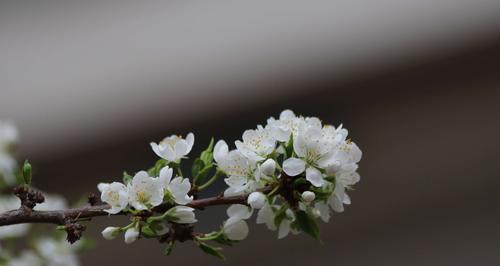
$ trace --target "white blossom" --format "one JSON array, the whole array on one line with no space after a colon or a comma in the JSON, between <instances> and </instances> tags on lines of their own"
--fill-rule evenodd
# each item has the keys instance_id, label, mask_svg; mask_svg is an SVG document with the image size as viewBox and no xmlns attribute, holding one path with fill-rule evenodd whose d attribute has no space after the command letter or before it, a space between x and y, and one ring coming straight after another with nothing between
<instances>
[{"instance_id":1,"label":"white blossom","mask_svg":"<svg viewBox=\"0 0 500 266\"><path fill-rule=\"evenodd\" d=\"M244 240L248 235L249 231L248 225L245 220L234 218L235 217L231 217L227 220L226 220L223 226L223 231L226 236L231 240L238 241Z\"/></svg>"},{"instance_id":2,"label":"white blossom","mask_svg":"<svg viewBox=\"0 0 500 266\"><path fill-rule=\"evenodd\" d=\"M266 127L269 131L272 137L276 140L282 142L287 142L292 134L296 135L300 126L303 122L303 119L298 117L290 110L285 110L281 112L278 120L272 117L268 119Z\"/></svg>"},{"instance_id":3,"label":"white blossom","mask_svg":"<svg viewBox=\"0 0 500 266\"><path fill-rule=\"evenodd\" d=\"M238 241L242 240L246 238L249 232L248 225L245 220L250 218L253 212L253 209L247 206L240 204L233 204L228 208L226 212L229 218L229 219L224 222L222 230L227 237L232 240Z\"/></svg>"},{"instance_id":4,"label":"white blossom","mask_svg":"<svg viewBox=\"0 0 500 266\"><path fill-rule=\"evenodd\" d=\"M111 240L115 238L119 233L120 232L120 228L118 227L107 227L102 231L101 235L102 233L103 238L107 240Z\"/></svg>"},{"instance_id":5,"label":"white blossom","mask_svg":"<svg viewBox=\"0 0 500 266\"><path fill-rule=\"evenodd\" d=\"M0 145L1 147L5 147L18 141L18 137L19 138L17 129L13 124L6 122L4 122L0 121Z\"/></svg>"},{"instance_id":6,"label":"white blossom","mask_svg":"<svg viewBox=\"0 0 500 266\"><path fill-rule=\"evenodd\" d=\"M164 187L173 198L174 201L178 204L185 205L193 200L193 196L189 196L188 194L191 188L191 184L188 178L178 177L172 179L173 173L173 169L167 166L166 166L160 170L159 178Z\"/></svg>"},{"instance_id":7,"label":"white blossom","mask_svg":"<svg viewBox=\"0 0 500 266\"><path fill-rule=\"evenodd\" d=\"M51 238L41 238L36 243L36 248L41 256L44 260L46 265L57 266L76 266L80 265L77 257L75 253L75 246L70 245L65 239L56 240Z\"/></svg>"},{"instance_id":8,"label":"white blossom","mask_svg":"<svg viewBox=\"0 0 500 266\"><path fill-rule=\"evenodd\" d=\"M214 149L214 158L218 165L219 170L225 173L228 177L224 179L225 183L230 187L224 192L224 196L232 196L252 192L261 187L262 187L255 179L256 166L255 162L251 161L237 150L227 151L227 145L224 141L219 141Z\"/></svg>"},{"instance_id":9,"label":"white blossom","mask_svg":"<svg viewBox=\"0 0 500 266\"><path fill-rule=\"evenodd\" d=\"M188 155L192 148L194 143L194 133L188 133L185 139L177 135L172 135L162 140L159 144L152 142L150 144L154 152L160 157L170 162L179 163L181 159Z\"/></svg>"},{"instance_id":10,"label":"white blossom","mask_svg":"<svg viewBox=\"0 0 500 266\"><path fill-rule=\"evenodd\" d=\"M0 177L9 185L14 185L16 181L14 171L17 166L16 160L13 157L9 148L18 141L18 132L15 126L9 123L0 121Z\"/></svg>"},{"instance_id":11,"label":"white blossom","mask_svg":"<svg viewBox=\"0 0 500 266\"><path fill-rule=\"evenodd\" d=\"M164 186L160 179L156 178L150 177L148 173L144 171L139 171L133 178L131 182L127 185L128 192L128 196L129 204L137 210L145 210L150 208L156 206L160 205L163 201L164 191Z\"/></svg>"},{"instance_id":12,"label":"white blossom","mask_svg":"<svg viewBox=\"0 0 500 266\"><path fill-rule=\"evenodd\" d=\"M266 157L274 151L276 142L272 137L270 131L260 126L255 130L247 130L243 133L242 140L244 141L236 141L235 144L239 152L249 159L256 162L264 160Z\"/></svg>"},{"instance_id":13,"label":"white blossom","mask_svg":"<svg viewBox=\"0 0 500 266\"><path fill-rule=\"evenodd\" d=\"M254 209L261 209L264 205L266 201L266 196L261 192L252 192L248 197L247 201L250 206Z\"/></svg>"},{"instance_id":14,"label":"white blossom","mask_svg":"<svg viewBox=\"0 0 500 266\"><path fill-rule=\"evenodd\" d=\"M23 251L18 257L14 258L9 261L8 262L6 266L43 266L42 261L34 252L30 251Z\"/></svg>"},{"instance_id":15,"label":"white blossom","mask_svg":"<svg viewBox=\"0 0 500 266\"><path fill-rule=\"evenodd\" d=\"M342 140L340 144L336 148L331 161L333 162L326 169L326 174L335 176L335 188L333 193L330 197L328 202L330 207L337 212L343 212L344 209L343 204L350 204L350 199L345 190L360 181L360 176L356 171L358 167L357 163L359 162L362 156L362 152L354 142Z\"/></svg>"},{"instance_id":16,"label":"white blossom","mask_svg":"<svg viewBox=\"0 0 500 266\"><path fill-rule=\"evenodd\" d=\"M337 161L335 159L337 142L335 142L336 138L328 134L326 134L321 125L317 125L315 121L300 129L293 142L294 151L299 158L288 158L283 164L283 169L285 173L291 176L297 176L305 171L307 180L313 185L317 187L320 187L326 184L323 173L319 170L327 168L333 163Z\"/></svg>"},{"instance_id":17,"label":"white blossom","mask_svg":"<svg viewBox=\"0 0 500 266\"><path fill-rule=\"evenodd\" d=\"M105 210L105 211L111 214L115 214L118 213L128 206L128 198L129 196L127 187L123 184L118 182L114 182L109 184L107 183L99 183L98 188L101 193L101 200L109 204L112 208Z\"/></svg>"},{"instance_id":18,"label":"white blossom","mask_svg":"<svg viewBox=\"0 0 500 266\"><path fill-rule=\"evenodd\" d=\"M125 233L124 236L124 241L126 244L130 244L136 241L138 238L140 234L138 229L135 225L134 227L128 228Z\"/></svg>"},{"instance_id":19,"label":"white blossom","mask_svg":"<svg viewBox=\"0 0 500 266\"><path fill-rule=\"evenodd\" d=\"M196 218L195 217L194 209L190 207L184 206L175 206L168 211L170 216L175 217L175 218L174 222L182 224L188 224L197 222Z\"/></svg>"}]
</instances>

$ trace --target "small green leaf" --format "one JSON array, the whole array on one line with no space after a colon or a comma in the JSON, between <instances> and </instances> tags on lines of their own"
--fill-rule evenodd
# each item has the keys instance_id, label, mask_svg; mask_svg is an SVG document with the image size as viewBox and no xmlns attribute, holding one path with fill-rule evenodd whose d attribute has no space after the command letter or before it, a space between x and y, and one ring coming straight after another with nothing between
<instances>
[{"instance_id":1,"label":"small green leaf","mask_svg":"<svg viewBox=\"0 0 500 266\"><path fill-rule=\"evenodd\" d=\"M123 173L123 183L126 185L130 183L132 180L134 178L125 171Z\"/></svg>"},{"instance_id":2,"label":"small green leaf","mask_svg":"<svg viewBox=\"0 0 500 266\"><path fill-rule=\"evenodd\" d=\"M221 248L212 246L204 243L202 242L198 242L198 244L201 250L208 254L216 257L222 260L226 260L225 259L224 255L220 252Z\"/></svg>"},{"instance_id":3,"label":"small green leaf","mask_svg":"<svg viewBox=\"0 0 500 266\"><path fill-rule=\"evenodd\" d=\"M196 158L193 163L191 171L192 177L197 177L201 169L202 170L204 168L205 164L200 158Z\"/></svg>"},{"instance_id":4,"label":"small green leaf","mask_svg":"<svg viewBox=\"0 0 500 266\"><path fill-rule=\"evenodd\" d=\"M291 133L290 138L285 147L286 157L287 158L288 158L292 157L293 153L293 136Z\"/></svg>"},{"instance_id":5,"label":"small green leaf","mask_svg":"<svg viewBox=\"0 0 500 266\"><path fill-rule=\"evenodd\" d=\"M158 159L160 160L157 160L154 166L149 169L148 170L148 174L151 176L155 177L159 175L160 170L168 164L168 162L167 161L163 159Z\"/></svg>"},{"instance_id":6,"label":"small green leaf","mask_svg":"<svg viewBox=\"0 0 500 266\"><path fill-rule=\"evenodd\" d=\"M28 160L25 160L24 164L23 165L23 171L22 169L24 182L26 185L30 185L32 180L32 167Z\"/></svg>"},{"instance_id":7,"label":"small green leaf","mask_svg":"<svg viewBox=\"0 0 500 266\"><path fill-rule=\"evenodd\" d=\"M319 228L314 217L311 213L307 212L301 210L301 211L296 212L296 220L295 222L298 227L304 232L316 239L319 239Z\"/></svg>"},{"instance_id":8,"label":"small green leaf","mask_svg":"<svg viewBox=\"0 0 500 266\"><path fill-rule=\"evenodd\" d=\"M221 244L229 246L232 246L233 243L237 241L230 240L225 234L219 234L216 238L212 239L214 241Z\"/></svg>"},{"instance_id":9,"label":"small green leaf","mask_svg":"<svg viewBox=\"0 0 500 266\"><path fill-rule=\"evenodd\" d=\"M206 150L205 150L201 153L200 158L204 163L206 165L212 163L213 159L213 158L214 138L212 138L209 144L209 145Z\"/></svg>"},{"instance_id":10,"label":"small green leaf","mask_svg":"<svg viewBox=\"0 0 500 266\"><path fill-rule=\"evenodd\" d=\"M157 232L149 225L145 225L141 227L141 235L145 236L147 238L153 238L157 236Z\"/></svg>"},{"instance_id":11,"label":"small green leaf","mask_svg":"<svg viewBox=\"0 0 500 266\"><path fill-rule=\"evenodd\" d=\"M214 166L213 163L211 163L209 164L204 166L195 177L195 179L200 181L205 179L205 178L208 173L212 168Z\"/></svg>"},{"instance_id":12,"label":"small green leaf","mask_svg":"<svg viewBox=\"0 0 500 266\"><path fill-rule=\"evenodd\" d=\"M295 187L295 188L305 184L308 184L308 181L304 178L300 177L302 178L296 178L293 182L293 187Z\"/></svg>"}]
</instances>

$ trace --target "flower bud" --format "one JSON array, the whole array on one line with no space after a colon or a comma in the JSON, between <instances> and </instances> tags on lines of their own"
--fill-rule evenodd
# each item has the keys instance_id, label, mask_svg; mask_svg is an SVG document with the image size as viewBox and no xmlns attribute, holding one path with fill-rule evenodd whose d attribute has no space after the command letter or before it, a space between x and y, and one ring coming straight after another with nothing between
<instances>
[{"instance_id":1,"label":"flower bud","mask_svg":"<svg viewBox=\"0 0 500 266\"><path fill-rule=\"evenodd\" d=\"M315 193L310 191L304 191L301 196L303 201L307 203L311 203L310 202L314 201L315 197Z\"/></svg>"},{"instance_id":2,"label":"flower bud","mask_svg":"<svg viewBox=\"0 0 500 266\"><path fill-rule=\"evenodd\" d=\"M167 212L173 217L175 217L173 221L177 223L184 224L188 224L197 222L196 218L195 217L194 209L190 207L184 206L176 206L172 208Z\"/></svg>"},{"instance_id":3,"label":"flower bud","mask_svg":"<svg viewBox=\"0 0 500 266\"><path fill-rule=\"evenodd\" d=\"M102 234L103 238L107 240L111 240L115 238L118 234L120 229L119 227L106 227L102 232Z\"/></svg>"},{"instance_id":4,"label":"flower bud","mask_svg":"<svg viewBox=\"0 0 500 266\"><path fill-rule=\"evenodd\" d=\"M23 176L23 177L25 184L29 186L31 184L32 176L32 167L28 160L26 160L23 165L23 170L22 168Z\"/></svg>"},{"instance_id":5,"label":"flower bud","mask_svg":"<svg viewBox=\"0 0 500 266\"><path fill-rule=\"evenodd\" d=\"M128 244L132 243L137 240L139 236L139 232L137 228L135 227L134 227L127 229L124 236L125 240L125 243Z\"/></svg>"},{"instance_id":6,"label":"flower bud","mask_svg":"<svg viewBox=\"0 0 500 266\"><path fill-rule=\"evenodd\" d=\"M252 192L248 197L247 201L250 206L255 209L261 209L264 205L266 200L266 196L261 192Z\"/></svg>"},{"instance_id":7,"label":"flower bud","mask_svg":"<svg viewBox=\"0 0 500 266\"><path fill-rule=\"evenodd\" d=\"M267 159L263 164L262 162L261 169L262 173L267 176L272 176L274 173L276 168L276 164L274 160L272 159Z\"/></svg>"},{"instance_id":8,"label":"flower bud","mask_svg":"<svg viewBox=\"0 0 500 266\"><path fill-rule=\"evenodd\" d=\"M248 235L249 229L247 223L243 220L239 219L235 217L231 217L224 223L223 227L223 231L225 235L226 235L228 239L236 241L244 240Z\"/></svg>"}]
</instances>

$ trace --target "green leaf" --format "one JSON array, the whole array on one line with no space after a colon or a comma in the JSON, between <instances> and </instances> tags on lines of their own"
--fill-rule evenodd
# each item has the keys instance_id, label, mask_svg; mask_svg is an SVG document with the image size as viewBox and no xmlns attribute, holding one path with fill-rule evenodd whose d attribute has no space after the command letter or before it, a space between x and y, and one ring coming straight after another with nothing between
<instances>
[{"instance_id":1,"label":"green leaf","mask_svg":"<svg viewBox=\"0 0 500 266\"><path fill-rule=\"evenodd\" d=\"M196 177L196 180L200 180L198 181L204 180L208 173L213 167L214 166L213 163L211 163L207 165L201 169Z\"/></svg>"},{"instance_id":2,"label":"green leaf","mask_svg":"<svg viewBox=\"0 0 500 266\"><path fill-rule=\"evenodd\" d=\"M163 159L158 159L160 160L156 161L155 166L154 166L147 170L149 175L154 177L158 176L160 171L163 167L167 166L168 162L167 161Z\"/></svg>"},{"instance_id":3,"label":"green leaf","mask_svg":"<svg viewBox=\"0 0 500 266\"><path fill-rule=\"evenodd\" d=\"M304 232L308 234L314 238L318 240L319 238L319 228L314 217L311 213L307 212L301 210L301 211L296 212L296 220L295 222L298 227Z\"/></svg>"},{"instance_id":4,"label":"green leaf","mask_svg":"<svg viewBox=\"0 0 500 266\"><path fill-rule=\"evenodd\" d=\"M222 260L226 260L225 259L224 255L220 252L221 248L212 246L204 243L202 242L198 242L198 244L201 250L208 254L216 257Z\"/></svg>"},{"instance_id":5,"label":"green leaf","mask_svg":"<svg viewBox=\"0 0 500 266\"><path fill-rule=\"evenodd\" d=\"M214 138L212 138L209 144L209 145L206 150L205 150L201 153L200 158L204 163L205 165L209 165L213 160L213 154L214 142Z\"/></svg>"},{"instance_id":6,"label":"green leaf","mask_svg":"<svg viewBox=\"0 0 500 266\"><path fill-rule=\"evenodd\" d=\"M298 187L305 184L308 184L308 181L304 178L300 177L302 178L298 178L293 181L293 187L297 188Z\"/></svg>"},{"instance_id":7,"label":"green leaf","mask_svg":"<svg viewBox=\"0 0 500 266\"><path fill-rule=\"evenodd\" d=\"M293 136L291 133L290 138L285 147L286 157L287 158L288 158L292 157L293 153Z\"/></svg>"},{"instance_id":8,"label":"green leaf","mask_svg":"<svg viewBox=\"0 0 500 266\"><path fill-rule=\"evenodd\" d=\"M25 160L24 164L22 169L24 182L26 185L30 185L32 180L32 167L28 160Z\"/></svg>"},{"instance_id":9,"label":"green leaf","mask_svg":"<svg viewBox=\"0 0 500 266\"><path fill-rule=\"evenodd\" d=\"M191 171L192 177L197 177L199 174L200 170L202 170L204 168L205 164L200 158L196 158L193 163Z\"/></svg>"},{"instance_id":10,"label":"green leaf","mask_svg":"<svg viewBox=\"0 0 500 266\"><path fill-rule=\"evenodd\" d=\"M147 238L153 238L157 236L157 232L149 225L145 225L141 227L141 235L145 236Z\"/></svg>"},{"instance_id":11,"label":"green leaf","mask_svg":"<svg viewBox=\"0 0 500 266\"><path fill-rule=\"evenodd\" d=\"M221 233L222 234L218 234L216 238L212 239L214 241L221 244L229 246L233 246L231 245L237 241L230 240L225 234Z\"/></svg>"},{"instance_id":12,"label":"green leaf","mask_svg":"<svg viewBox=\"0 0 500 266\"><path fill-rule=\"evenodd\" d=\"M125 171L123 173L123 183L126 185L130 183L132 180L134 178Z\"/></svg>"}]
</instances>

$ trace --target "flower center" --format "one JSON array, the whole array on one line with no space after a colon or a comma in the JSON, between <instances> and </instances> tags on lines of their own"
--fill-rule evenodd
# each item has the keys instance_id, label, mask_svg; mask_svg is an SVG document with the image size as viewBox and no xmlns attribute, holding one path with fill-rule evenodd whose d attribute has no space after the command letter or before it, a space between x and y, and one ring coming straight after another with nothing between
<instances>
[{"instance_id":1,"label":"flower center","mask_svg":"<svg viewBox=\"0 0 500 266\"><path fill-rule=\"evenodd\" d=\"M137 193L137 197L139 202L144 203L148 201L150 197L149 196L145 191L138 191Z\"/></svg>"}]
</instances>

